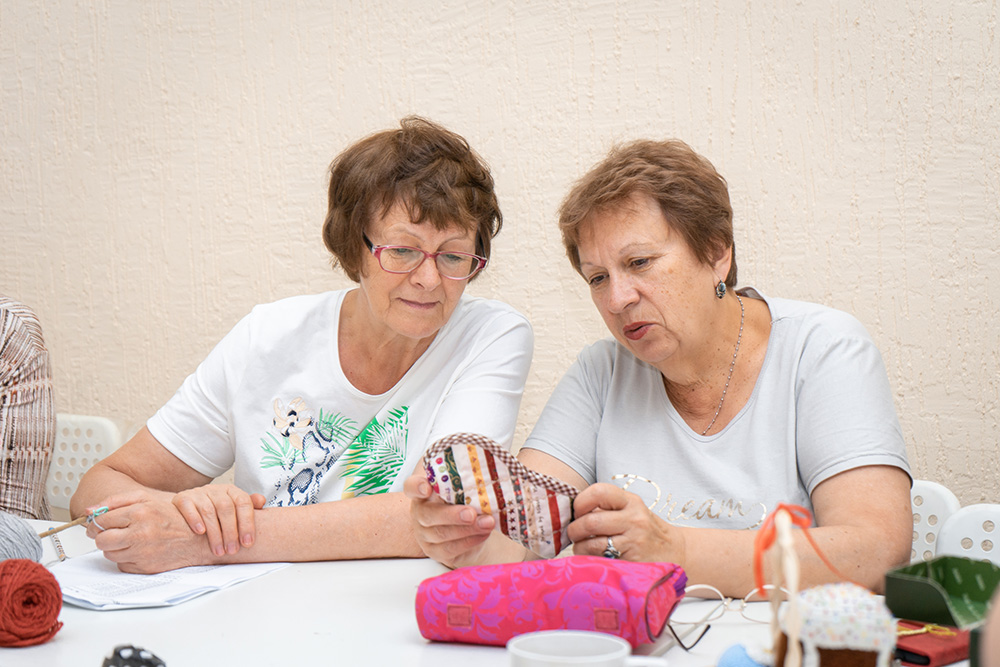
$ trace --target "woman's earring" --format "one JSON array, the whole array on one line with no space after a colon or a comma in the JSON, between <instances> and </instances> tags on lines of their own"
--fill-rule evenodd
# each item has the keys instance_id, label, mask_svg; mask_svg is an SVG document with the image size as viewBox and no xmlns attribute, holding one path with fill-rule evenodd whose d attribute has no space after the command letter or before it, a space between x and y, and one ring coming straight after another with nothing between
<instances>
[{"instance_id":1,"label":"woman's earring","mask_svg":"<svg viewBox=\"0 0 1000 667\"><path fill-rule=\"evenodd\" d=\"M718 284L716 285L715 290L715 294L718 299L723 299L726 293L727 289L725 282L720 280Z\"/></svg>"}]
</instances>

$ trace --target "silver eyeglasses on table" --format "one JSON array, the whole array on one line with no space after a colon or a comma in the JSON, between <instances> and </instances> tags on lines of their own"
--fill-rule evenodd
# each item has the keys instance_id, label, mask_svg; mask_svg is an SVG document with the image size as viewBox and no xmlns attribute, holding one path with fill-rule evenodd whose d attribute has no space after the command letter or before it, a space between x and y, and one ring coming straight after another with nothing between
<instances>
[{"instance_id":1,"label":"silver eyeglasses on table","mask_svg":"<svg viewBox=\"0 0 1000 667\"><path fill-rule=\"evenodd\" d=\"M787 590L770 585L753 589L742 598L731 598L724 595L715 587L705 584L695 584L685 588L685 596L675 607L668 622L668 627L678 645L688 651L696 645L710 628L712 623L719 620L728 612L738 612L746 621L765 624L770 623L774 612L772 605L768 602L771 594L777 591L784 600L789 594ZM693 641L685 642L686 637L698 633Z\"/></svg>"}]
</instances>

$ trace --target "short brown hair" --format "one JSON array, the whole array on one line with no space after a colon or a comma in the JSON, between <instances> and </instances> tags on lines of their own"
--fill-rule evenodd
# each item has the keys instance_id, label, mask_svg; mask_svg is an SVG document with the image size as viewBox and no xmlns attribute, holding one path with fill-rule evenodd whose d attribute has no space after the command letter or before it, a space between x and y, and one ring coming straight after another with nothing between
<instances>
[{"instance_id":1,"label":"short brown hair","mask_svg":"<svg viewBox=\"0 0 1000 667\"><path fill-rule=\"evenodd\" d=\"M470 147L464 138L426 119L410 115L400 120L400 128L375 133L353 144L336 157L331 165L327 213L322 232L324 243L334 257L334 266L339 264L351 280L359 282L364 253L368 252L363 236L373 218L384 215L398 202L406 207L415 223L430 221L438 230L453 226L475 231L477 254L489 259L492 239L500 231L502 220L489 167Z\"/></svg>"},{"instance_id":2,"label":"short brown hair","mask_svg":"<svg viewBox=\"0 0 1000 667\"><path fill-rule=\"evenodd\" d=\"M736 286L737 270L733 238L732 213L726 181L708 160L694 152L687 144L678 140L657 141L639 140L612 148L608 156L577 181L561 205L559 223L567 255L576 270L580 273L579 240L581 225L595 215L624 204L635 194L650 196L659 206L669 224L681 234L698 259L707 264L714 262L724 248L732 248L731 266L725 281L730 289Z\"/></svg>"}]
</instances>

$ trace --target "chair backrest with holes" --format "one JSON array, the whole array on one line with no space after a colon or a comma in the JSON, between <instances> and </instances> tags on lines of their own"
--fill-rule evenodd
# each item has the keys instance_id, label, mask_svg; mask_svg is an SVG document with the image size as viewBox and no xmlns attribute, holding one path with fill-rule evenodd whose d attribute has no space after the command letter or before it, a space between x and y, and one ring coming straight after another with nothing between
<instances>
[{"instance_id":1,"label":"chair backrest with holes","mask_svg":"<svg viewBox=\"0 0 1000 667\"><path fill-rule=\"evenodd\" d=\"M911 556L911 562L928 561L937 554L937 542L939 533L946 519L961 508L959 500L948 488L938 483L922 480L914 480L911 490L911 503L913 515L913 536Z\"/></svg>"},{"instance_id":2,"label":"chair backrest with holes","mask_svg":"<svg viewBox=\"0 0 1000 667\"><path fill-rule=\"evenodd\" d=\"M50 505L56 508L69 509L69 502L78 485L80 478L97 462L116 450L120 445L120 437L118 429L112 421L104 417L77 415L58 413L56 417L56 439L47 482L47 493Z\"/></svg>"},{"instance_id":3,"label":"chair backrest with holes","mask_svg":"<svg viewBox=\"0 0 1000 667\"><path fill-rule=\"evenodd\" d=\"M950 555L961 556L973 559L988 560L1000 566L1000 504L976 504L964 507L948 517L941 529L938 539L937 556Z\"/></svg>"}]
</instances>

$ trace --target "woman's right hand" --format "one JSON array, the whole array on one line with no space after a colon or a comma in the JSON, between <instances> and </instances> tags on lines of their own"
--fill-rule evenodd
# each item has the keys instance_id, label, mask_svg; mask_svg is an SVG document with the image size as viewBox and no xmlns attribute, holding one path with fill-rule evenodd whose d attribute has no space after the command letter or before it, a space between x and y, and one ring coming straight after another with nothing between
<instances>
[{"instance_id":1,"label":"woman's right hand","mask_svg":"<svg viewBox=\"0 0 1000 667\"><path fill-rule=\"evenodd\" d=\"M210 484L175 493L172 502L195 534L206 535L212 553L218 556L237 553L241 547L251 547L255 539L254 510L263 508L266 500L262 494L249 494L237 486L226 484Z\"/></svg>"},{"instance_id":2,"label":"woman's right hand","mask_svg":"<svg viewBox=\"0 0 1000 667\"><path fill-rule=\"evenodd\" d=\"M481 560L489 537L493 533L495 518L488 514L479 514L469 506L448 504L439 496L433 493L420 468L404 482L404 493L411 501L411 515L414 534L419 545L427 556L449 567L457 567L476 564Z\"/></svg>"},{"instance_id":3,"label":"woman's right hand","mask_svg":"<svg viewBox=\"0 0 1000 667\"><path fill-rule=\"evenodd\" d=\"M193 532L171 501L173 494L156 490L140 489L105 497L100 504L107 509L87 523L87 536L94 540L97 548L124 573L152 574L189 566L211 564L222 561L209 552L207 539ZM89 514L98 508L90 507L86 510Z\"/></svg>"}]
</instances>

